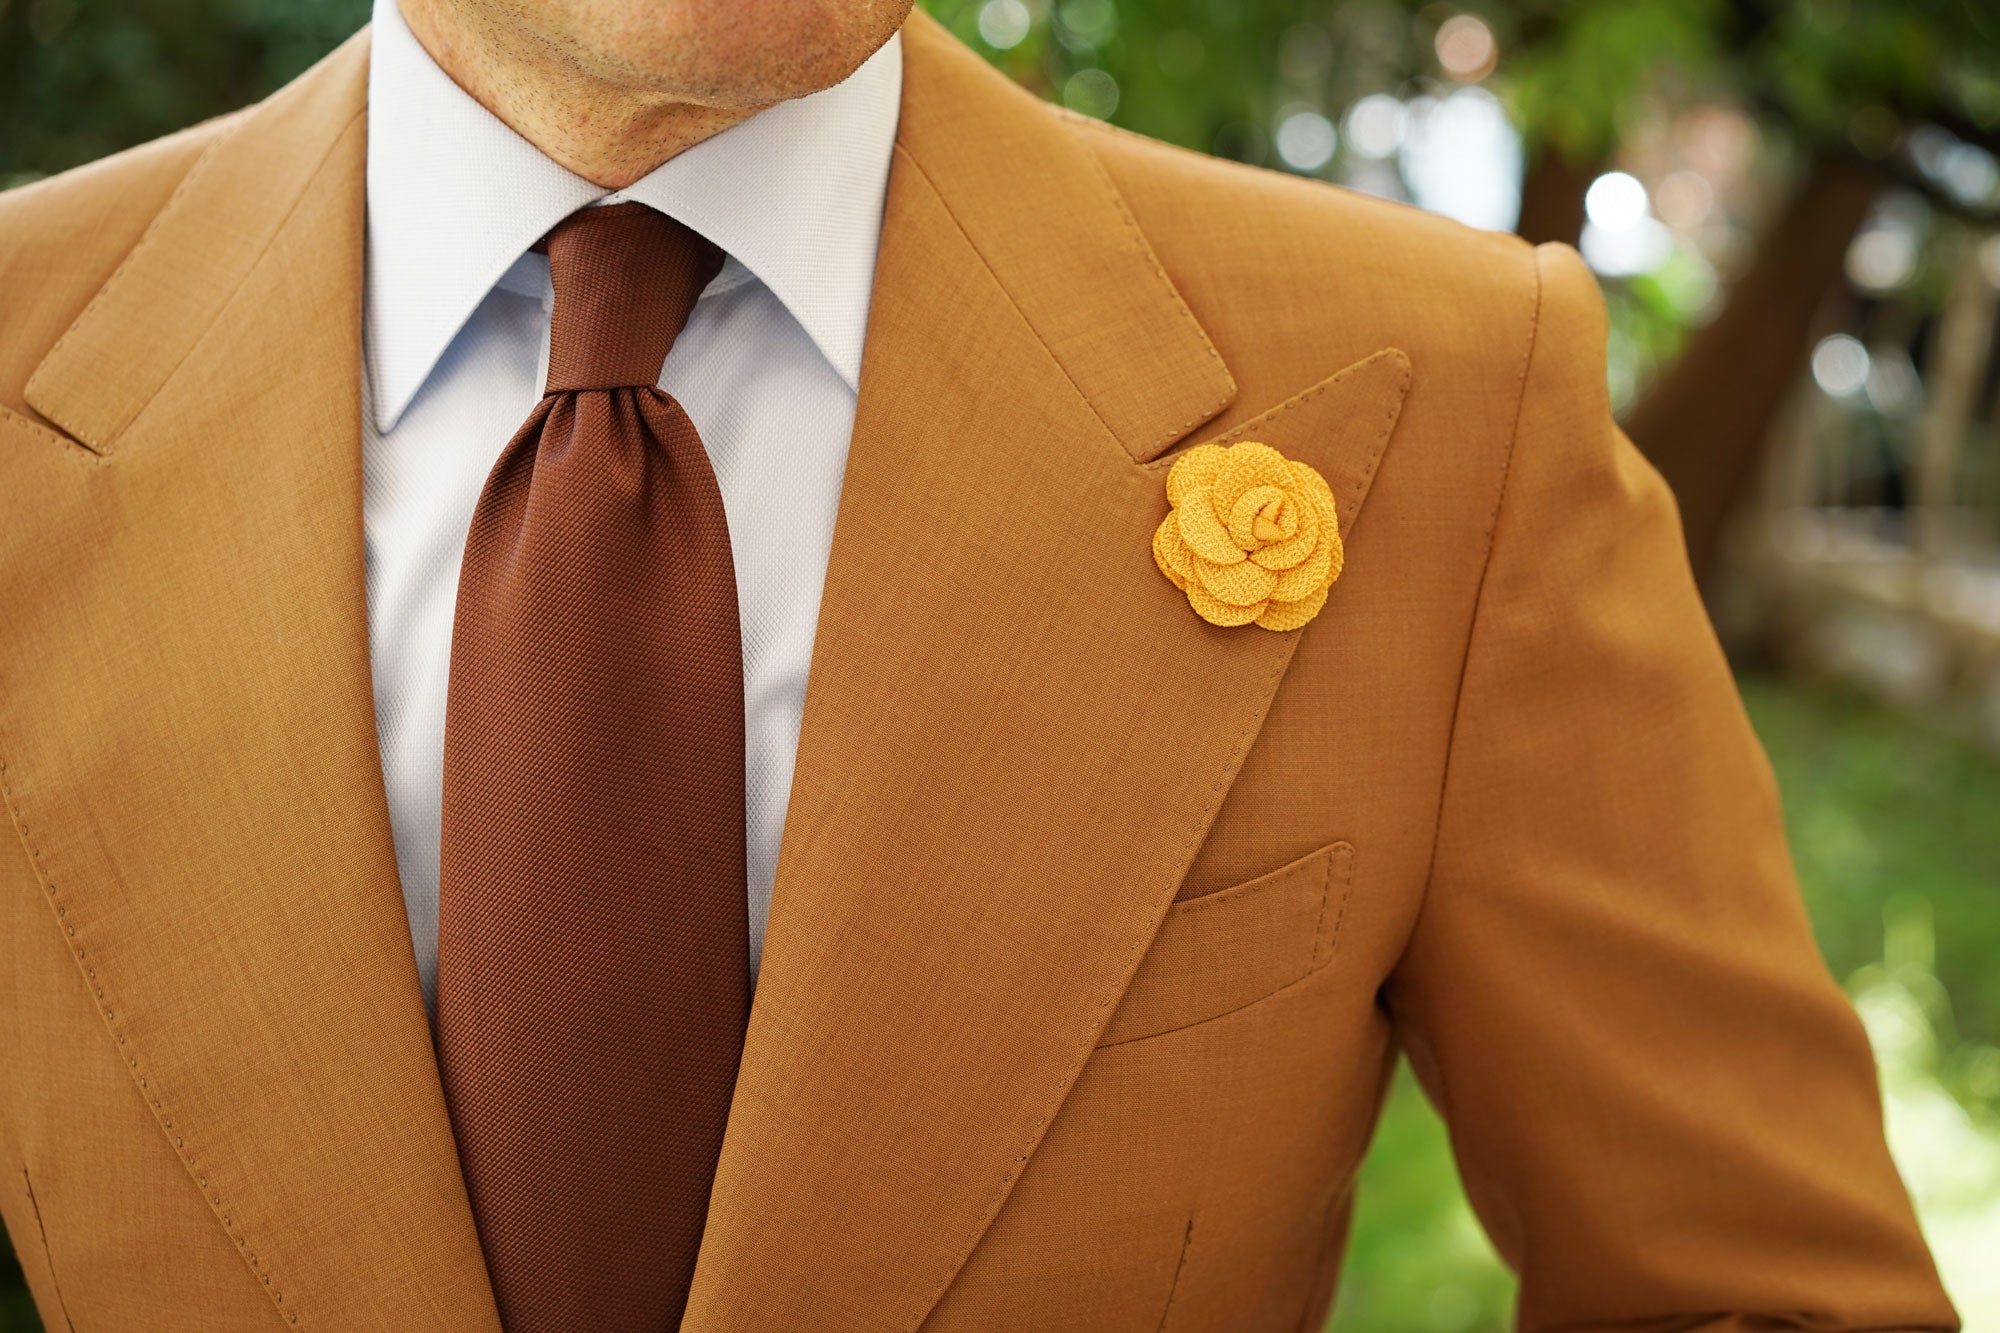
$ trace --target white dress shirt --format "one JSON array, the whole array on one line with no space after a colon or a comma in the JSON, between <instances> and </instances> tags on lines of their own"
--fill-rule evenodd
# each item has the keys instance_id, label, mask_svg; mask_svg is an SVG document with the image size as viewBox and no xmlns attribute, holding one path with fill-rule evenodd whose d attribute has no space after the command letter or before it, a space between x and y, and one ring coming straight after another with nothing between
<instances>
[{"instance_id":1,"label":"white dress shirt","mask_svg":"<svg viewBox=\"0 0 2000 1333\"><path fill-rule=\"evenodd\" d=\"M460 90L412 37L393 0L375 0L368 110L363 446L367 592L374 699L397 862L426 1001L434 1003L443 743L451 632L462 550L480 489L494 461L542 394L552 305L547 260L528 248L568 213L592 203L637 200L679 219L728 253L665 362L659 383L687 409L715 468L729 524L741 620L745 688L748 899L752 974L759 959L796 753L808 669L849 440L901 86L900 36L837 87L771 108L682 153L627 189L612 193L560 167Z\"/></svg>"}]
</instances>

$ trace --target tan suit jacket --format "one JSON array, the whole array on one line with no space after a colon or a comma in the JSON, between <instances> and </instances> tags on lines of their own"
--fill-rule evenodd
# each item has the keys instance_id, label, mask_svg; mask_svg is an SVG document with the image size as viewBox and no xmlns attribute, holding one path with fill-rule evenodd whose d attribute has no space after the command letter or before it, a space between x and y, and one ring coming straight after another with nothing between
<instances>
[{"instance_id":1,"label":"tan suit jacket","mask_svg":"<svg viewBox=\"0 0 2000 1333\"><path fill-rule=\"evenodd\" d=\"M1668 492L1610 424L1599 295L1579 259L1327 187L1168 149L1041 105L915 18L867 351L761 979L686 1325L689 1330L1312 1330L1331 1301L1360 1160L1399 1047L1445 1113L1471 1198L1521 1278L1526 1329L1953 1326L1884 1143L1868 1047L1814 948L1787 863L1775 791L1689 578ZM366 34L258 107L0 198L0 789L0 1212L52 1330L498 1329L442 1098L393 860L367 680L358 412ZM1298 633L1207 625L1152 563L1167 464L1194 442L1261 439L1328 477L1347 538L1346 567L1320 617Z\"/></svg>"}]
</instances>

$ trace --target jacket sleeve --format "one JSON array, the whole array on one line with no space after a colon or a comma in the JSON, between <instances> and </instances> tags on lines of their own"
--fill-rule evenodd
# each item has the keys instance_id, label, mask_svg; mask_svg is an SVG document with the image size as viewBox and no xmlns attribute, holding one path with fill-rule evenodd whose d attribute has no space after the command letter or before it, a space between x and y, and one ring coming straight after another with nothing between
<instances>
[{"instance_id":1,"label":"jacket sleeve","mask_svg":"<svg viewBox=\"0 0 2000 1333\"><path fill-rule=\"evenodd\" d=\"M1955 1329L1957 1325L1885 1147L1873 1060L1857 1019L1819 957L1794 883L1772 774L1749 725L1689 573L1673 501L1661 480L1612 423L1604 388L1604 312L1594 281L1572 250L1548 245L1536 252L1540 308L1459 694L1429 886L1386 998L1412 1064L1447 1122L1467 1192L1496 1245L1521 1278L1521 1329Z\"/></svg>"}]
</instances>

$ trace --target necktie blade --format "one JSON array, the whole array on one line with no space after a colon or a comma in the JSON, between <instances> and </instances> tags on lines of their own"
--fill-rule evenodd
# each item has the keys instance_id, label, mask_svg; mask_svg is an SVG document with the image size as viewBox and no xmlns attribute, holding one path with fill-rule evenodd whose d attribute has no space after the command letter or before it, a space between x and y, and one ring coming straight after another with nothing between
<instances>
[{"instance_id":1,"label":"necktie blade","mask_svg":"<svg viewBox=\"0 0 2000 1333\"><path fill-rule=\"evenodd\" d=\"M479 498L465 552L454 625L445 742L437 1010L439 1062L490 1275L509 1331L658 1329L677 1327L694 1266L748 1016L742 661L734 572L720 490L693 422L650 383L688 312L679 310L643 384L551 391L503 452ZM582 309L608 316L616 300L575 283L665 263L656 254L610 264L599 253L559 284L552 367L566 337L589 336L563 363L604 379L606 329L578 324ZM713 272L712 247L670 250L688 306ZM661 313L647 311L638 340L657 339ZM618 224L616 235L656 239L660 230ZM560 229L551 239L552 266L564 251Z\"/></svg>"}]
</instances>

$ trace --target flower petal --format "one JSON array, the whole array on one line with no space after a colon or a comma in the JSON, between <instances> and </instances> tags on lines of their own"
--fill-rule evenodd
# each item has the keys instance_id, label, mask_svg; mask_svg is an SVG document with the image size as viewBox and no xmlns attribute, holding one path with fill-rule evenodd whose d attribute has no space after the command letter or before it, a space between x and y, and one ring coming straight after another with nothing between
<instances>
[{"instance_id":1,"label":"flower petal","mask_svg":"<svg viewBox=\"0 0 2000 1333\"><path fill-rule=\"evenodd\" d=\"M1243 493L1256 486L1273 486L1290 492L1296 484L1290 465L1278 451L1262 443L1240 442L1227 448L1210 488L1218 514L1230 513Z\"/></svg>"},{"instance_id":2,"label":"flower petal","mask_svg":"<svg viewBox=\"0 0 2000 1333\"><path fill-rule=\"evenodd\" d=\"M1338 575L1342 561L1342 548L1337 536L1325 533L1324 538L1307 559L1300 564L1279 574L1271 596L1283 601L1297 601L1331 584Z\"/></svg>"},{"instance_id":3,"label":"flower petal","mask_svg":"<svg viewBox=\"0 0 2000 1333\"><path fill-rule=\"evenodd\" d=\"M1228 565L1219 565L1201 558L1197 555L1193 562L1197 582L1219 601L1236 606L1248 606L1268 599L1278 581L1278 577L1247 560Z\"/></svg>"},{"instance_id":4,"label":"flower petal","mask_svg":"<svg viewBox=\"0 0 2000 1333\"><path fill-rule=\"evenodd\" d=\"M1286 631L1300 628L1314 618L1323 606L1328 596L1328 590L1324 588L1307 598L1290 602L1270 601L1254 622L1264 628L1276 631Z\"/></svg>"},{"instance_id":5,"label":"flower petal","mask_svg":"<svg viewBox=\"0 0 2000 1333\"><path fill-rule=\"evenodd\" d=\"M1172 508L1153 532L1152 551L1156 564L1205 621L1222 627L1254 623L1275 631L1295 630L1318 615L1344 562L1337 503L1327 481L1311 466L1287 460L1276 450L1256 441L1224 446L1202 444L1183 453L1168 471L1166 487Z\"/></svg>"},{"instance_id":6,"label":"flower petal","mask_svg":"<svg viewBox=\"0 0 2000 1333\"><path fill-rule=\"evenodd\" d=\"M1212 444L1201 444L1192 448L1178 458L1169 470L1166 485L1169 503L1177 508L1190 492L1208 489L1225 455L1223 447Z\"/></svg>"},{"instance_id":7,"label":"flower petal","mask_svg":"<svg viewBox=\"0 0 2000 1333\"><path fill-rule=\"evenodd\" d=\"M1291 488L1299 492L1316 496L1323 502L1325 512L1337 514L1337 505L1330 487L1321 474L1307 464L1295 461L1287 461L1287 467L1291 476Z\"/></svg>"},{"instance_id":8,"label":"flower petal","mask_svg":"<svg viewBox=\"0 0 2000 1333\"><path fill-rule=\"evenodd\" d=\"M1156 529L1152 544L1153 555L1159 568L1176 587L1184 589L1193 574L1192 556L1181 536L1177 518L1171 511Z\"/></svg>"},{"instance_id":9,"label":"flower petal","mask_svg":"<svg viewBox=\"0 0 2000 1333\"><path fill-rule=\"evenodd\" d=\"M1233 564L1245 560L1244 551L1235 545L1214 510L1207 491L1197 490L1187 494L1184 502L1175 508L1181 534L1195 554L1218 564Z\"/></svg>"},{"instance_id":10,"label":"flower petal","mask_svg":"<svg viewBox=\"0 0 2000 1333\"><path fill-rule=\"evenodd\" d=\"M1207 593L1198 581L1190 581L1185 591L1190 604L1203 619L1218 626L1238 626L1248 624L1264 613L1267 604L1261 603L1247 607L1234 606L1221 602Z\"/></svg>"}]
</instances>

